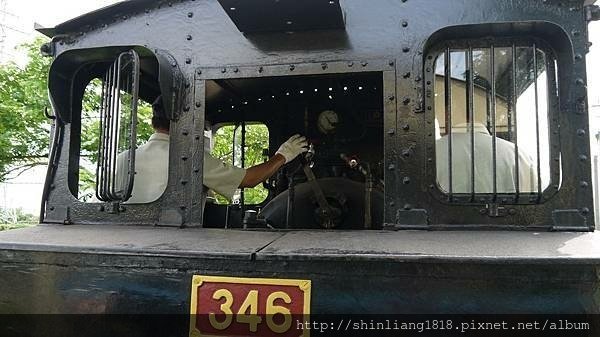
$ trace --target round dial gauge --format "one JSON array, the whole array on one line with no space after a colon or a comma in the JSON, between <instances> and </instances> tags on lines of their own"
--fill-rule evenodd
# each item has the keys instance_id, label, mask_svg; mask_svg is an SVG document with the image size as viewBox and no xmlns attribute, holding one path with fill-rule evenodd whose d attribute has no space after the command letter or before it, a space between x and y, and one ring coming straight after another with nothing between
<instances>
[{"instance_id":1,"label":"round dial gauge","mask_svg":"<svg viewBox=\"0 0 600 337\"><path fill-rule=\"evenodd\" d=\"M339 124L339 119L338 115L335 111L329 110L325 110L320 113L317 120L317 127L320 132L324 134L329 134L333 133L336 129L338 122Z\"/></svg>"}]
</instances>

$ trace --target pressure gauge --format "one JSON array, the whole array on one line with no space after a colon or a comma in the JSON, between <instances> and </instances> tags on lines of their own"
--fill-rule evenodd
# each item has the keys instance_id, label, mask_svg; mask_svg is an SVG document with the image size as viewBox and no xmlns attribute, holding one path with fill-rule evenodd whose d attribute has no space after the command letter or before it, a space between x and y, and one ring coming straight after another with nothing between
<instances>
[{"instance_id":1,"label":"pressure gauge","mask_svg":"<svg viewBox=\"0 0 600 337\"><path fill-rule=\"evenodd\" d=\"M330 134L335 132L339 120L338 116L336 112L331 110L325 110L320 113L317 120L317 127L320 132L324 134Z\"/></svg>"}]
</instances>

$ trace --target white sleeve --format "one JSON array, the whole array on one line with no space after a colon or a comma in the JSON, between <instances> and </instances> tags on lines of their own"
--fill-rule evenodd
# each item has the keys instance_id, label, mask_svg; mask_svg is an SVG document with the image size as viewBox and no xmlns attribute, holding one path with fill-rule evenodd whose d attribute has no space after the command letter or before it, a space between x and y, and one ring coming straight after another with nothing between
<instances>
[{"instance_id":1,"label":"white sleeve","mask_svg":"<svg viewBox=\"0 0 600 337\"><path fill-rule=\"evenodd\" d=\"M246 173L245 169L229 166L224 163L220 160L215 158L206 151L204 152L203 179L203 185L221 195L231 200L235 192L244 178Z\"/></svg>"}]
</instances>

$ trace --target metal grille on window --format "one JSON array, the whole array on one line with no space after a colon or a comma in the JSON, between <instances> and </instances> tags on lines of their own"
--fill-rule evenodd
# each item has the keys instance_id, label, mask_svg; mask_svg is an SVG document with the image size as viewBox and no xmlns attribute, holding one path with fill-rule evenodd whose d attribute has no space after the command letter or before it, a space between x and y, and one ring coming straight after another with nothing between
<instances>
[{"instance_id":1,"label":"metal grille on window","mask_svg":"<svg viewBox=\"0 0 600 337\"><path fill-rule=\"evenodd\" d=\"M102 89L100 115L100 139L98 149L98 160L96 176L96 195L99 200L107 202L121 202L126 201L130 198L133 186L135 171L135 159L139 77L139 57L134 50L120 54L104 75Z\"/></svg>"},{"instance_id":2,"label":"metal grille on window","mask_svg":"<svg viewBox=\"0 0 600 337\"><path fill-rule=\"evenodd\" d=\"M433 76L436 135L436 169L438 186L450 202L523 203L540 203L547 188L552 185L558 188L560 182L558 163L551 162L551 158L559 158L557 147L551 145L558 141L550 137L550 131L555 125L551 104L556 96L556 65L550 54L533 43L520 45L514 43L480 46L447 44L445 50L435 55Z\"/></svg>"}]
</instances>

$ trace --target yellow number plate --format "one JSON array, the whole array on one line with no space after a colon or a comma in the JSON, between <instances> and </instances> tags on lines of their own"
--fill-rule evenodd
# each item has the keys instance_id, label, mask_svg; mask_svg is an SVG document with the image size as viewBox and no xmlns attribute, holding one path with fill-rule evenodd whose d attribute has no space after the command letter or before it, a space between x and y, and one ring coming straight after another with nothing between
<instances>
[{"instance_id":1,"label":"yellow number plate","mask_svg":"<svg viewBox=\"0 0 600 337\"><path fill-rule=\"evenodd\" d=\"M308 321L310 306L311 280L267 279L200 276L195 275L192 280L190 337L225 336L259 336L263 337L276 336L280 337L295 336L308 336L309 330L303 330L303 322Z\"/></svg>"}]
</instances>

